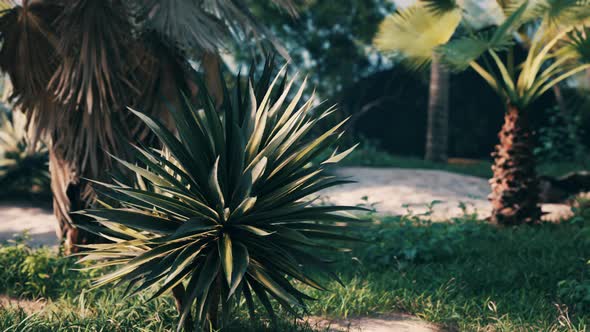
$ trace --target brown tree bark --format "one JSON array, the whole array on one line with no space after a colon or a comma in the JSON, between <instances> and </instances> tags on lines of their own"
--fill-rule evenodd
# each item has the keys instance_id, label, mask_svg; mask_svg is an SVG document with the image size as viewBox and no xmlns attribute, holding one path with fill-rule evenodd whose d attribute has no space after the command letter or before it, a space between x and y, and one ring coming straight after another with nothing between
<instances>
[{"instance_id":1,"label":"brown tree bark","mask_svg":"<svg viewBox=\"0 0 590 332\"><path fill-rule=\"evenodd\" d=\"M53 202L54 214L58 223L56 229L56 233L59 240L63 242L65 254L70 254L80 251L77 245L94 243L98 240L98 236L75 226L80 221L76 218L88 218L83 216L69 213L87 208L89 200L86 196L90 195L91 188L86 184L81 184L72 163L67 161L53 146L50 150L50 158L49 165L51 176L51 188L53 196Z\"/></svg>"},{"instance_id":2,"label":"brown tree bark","mask_svg":"<svg viewBox=\"0 0 590 332\"><path fill-rule=\"evenodd\" d=\"M533 152L533 139L530 131L526 109L522 110L512 105L508 105L504 124L499 134L500 143L496 146L495 151L492 155L494 159L493 172L493 177L490 181L492 192L489 197L493 208L491 222L504 225L533 224L539 222L541 217L541 210L539 204L539 189Z\"/></svg>"},{"instance_id":3,"label":"brown tree bark","mask_svg":"<svg viewBox=\"0 0 590 332\"><path fill-rule=\"evenodd\" d=\"M205 82L207 89L209 93L213 98L215 102L216 107L218 110L223 101L223 87L221 73L220 69L221 64L219 55L214 53L206 52L202 58L202 66L204 74Z\"/></svg>"},{"instance_id":4,"label":"brown tree bark","mask_svg":"<svg viewBox=\"0 0 590 332\"><path fill-rule=\"evenodd\" d=\"M429 95L428 114L427 135L426 140L425 159L430 161L439 162L446 162L448 157L449 115L449 72L441 63L439 59L435 56L431 64Z\"/></svg>"},{"instance_id":5,"label":"brown tree bark","mask_svg":"<svg viewBox=\"0 0 590 332\"><path fill-rule=\"evenodd\" d=\"M182 313L185 307L183 302L186 292L185 288L181 283L172 289L172 293L175 300L175 304L178 312L180 314ZM184 326L185 332L189 332L193 330L193 325L194 323L190 311L183 325Z\"/></svg>"}]
</instances>

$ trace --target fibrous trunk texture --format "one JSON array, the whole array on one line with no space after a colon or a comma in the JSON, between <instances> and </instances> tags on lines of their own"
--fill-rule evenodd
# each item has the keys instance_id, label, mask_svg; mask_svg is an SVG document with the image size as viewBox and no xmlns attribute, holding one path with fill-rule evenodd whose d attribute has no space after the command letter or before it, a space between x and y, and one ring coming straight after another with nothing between
<instances>
[{"instance_id":1,"label":"fibrous trunk texture","mask_svg":"<svg viewBox=\"0 0 590 332\"><path fill-rule=\"evenodd\" d=\"M220 68L220 59L219 55L210 52L206 52L202 57L202 64L206 86L209 93L214 99L216 107L219 108L223 101L223 91L221 79Z\"/></svg>"},{"instance_id":2,"label":"fibrous trunk texture","mask_svg":"<svg viewBox=\"0 0 590 332\"><path fill-rule=\"evenodd\" d=\"M58 238L63 241L64 247L67 253L77 252L79 248L75 245L93 243L97 240L97 236L75 226L76 223L75 218L84 218L84 216L72 215L69 213L87 208L92 200L85 196L92 195L91 188L86 184L81 184L80 179L74 166L59 153L54 149L50 149L50 156L51 187L53 195L53 202L54 214L58 222L56 230Z\"/></svg>"},{"instance_id":3,"label":"fibrous trunk texture","mask_svg":"<svg viewBox=\"0 0 590 332\"><path fill-rule=\"evenodd\" d=\"M493 177L490 181L492 192L489 198L493 209L491 219L493 223L507 225L530 224L537 223L541 217L541 210L539 206L539 191L535 168L535 162L533 152L533 139L529 127L526 111L513 106L509 105L506 112L504 124L499 134L500 143L496 146L495 151L492 155L494 159L493 172Z\"/></svg>"},{"instance_id":4,"label":"fibrous trunk texture","mask_svg":"<svg viewBox=\"0 0 590 332\"><path fill-rule=\"evenodd\" d=\"M426 160L438 162L446 162L448 157L449 105L449 71L440 63L439 58L435 56L431 65L431 71L429 93L428 119L425 158Z\"/></svg>"}]
</instances>

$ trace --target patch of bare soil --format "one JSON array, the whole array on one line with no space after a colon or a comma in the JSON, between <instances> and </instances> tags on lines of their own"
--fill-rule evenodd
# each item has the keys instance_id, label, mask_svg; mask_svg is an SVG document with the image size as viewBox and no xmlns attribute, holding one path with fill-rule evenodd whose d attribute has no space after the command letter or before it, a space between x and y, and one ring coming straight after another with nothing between
<instances>
[{"instance_id":1,"label":"patch of bare soil","mask_svg":"<svg viewBox=\"0 0 590 332\"><path fill-rule=\"evenodd\" d=\"M10 308L21 309L27 313L27 314L31 314L42 310L46 307L47 303L45 300L38 300L34 301L30 300L22 300L8 297L4 295L0 295L0 308Z\"/></svg>"},{"instance_id":2,"label":"patch of bare soil","mask_svg":"<svg viewBox=\"0 0 590 332\"><path fill-rule=\"evenodd\" d=\"M456 217L460 217L467 213L476 213L481 218L487 218L491 213L491 206L487 199L490 192L490 185L486 179L434 170L355 167L347 167L336 170L337 175L348 177L357 182L325 190L323 194L329 203L341 205L355 205L364 202L373 204L378 213L384 215L403 215L409 212L416 214L432 213L428 217L433 220L446 220ZM554 221L572 216L571 207L565 204L543 204L542 208L547 214L544 219ZM431 205L432 201L437 204Z\"/></svg>"},{"instance_id":3,"label":"patch of bare soil","mask_svg":"<svg viewBox=\"0 0 590 332\"><path fill-rule=\"evenodd\" d=\"M318 331L339 332L402 332L437 332L441 331L438 327L413 316L402 314L392 314L376 317L361 317L344 320L332 320L316 317L309 317L306 321L311 327Z\"/></svg>"}]
</instances>

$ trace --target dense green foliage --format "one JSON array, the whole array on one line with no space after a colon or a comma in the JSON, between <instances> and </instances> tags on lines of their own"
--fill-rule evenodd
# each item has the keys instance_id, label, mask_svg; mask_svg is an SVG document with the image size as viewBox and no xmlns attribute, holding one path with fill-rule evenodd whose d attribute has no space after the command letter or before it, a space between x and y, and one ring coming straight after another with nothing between
<instances>
[{"instance_id":1,"label":"dense green foliage","mask_svg":"<svg viewBox=\"0 0 590 332\"><path fill-rule=\"evenodd\" d=\"M285 15L275 7L263 2L256 4L253 10L278 38L288 51L293 60L294 65L309 77L321 98L329 98L366 75L383 67L383 60L372 48L370 44L379 23L388 12L392 11L394 6L392 2L377 0L346 0L334 1L306 0L301 2L297 19ZM236 52L243 53L243 46Z\"/></svg>"},{"instance_id":2,"label":"dense green foliage","mask_svg":"<svg viewBox=\"0 0 590 332\"><path fill-rule=\"evenodd\" d=\"M24 241L20 240L13 245L0 247L0 289L0 293L13 297L33 299L38 298L57 298L61 296L73 295L72 289L84 285L83 278L90 275L81 275L71 270L76 267L74 259L56 256L54 251L47 248L33 249L25 245Z\"/></svg>"},{"instance_id":3,"label":"dense green foliage","mask_svg":"<svg viewBox=\"0 0 590 332\"><path fill-rule=\"evenodd\" d=\"M541 225L537 227L511 228L496 228L468 216L445 223L432 224L407 216L381 219L362 233L370 245L357 246L351 254L343 254L342 263L333 268L346 286L330 285L333 292L322 296L310 305L310 314L334 317L387 314L393 312L408 312L452 330L469 331L584 331L590 318L587 299L590 282L590 268L587 264L590 243L577 235L590 228L581 218L572 223ZM177 317L170 298L162 298L147 302L150 294L139 295L121 300L122 290L118 288L102 288L84 292L88 282L75 271L68 274L55 273L52 279L39 279L35 288L52 286L68 295L48 294L52 301L45 310L27 318L27 314L11 308L0 308L0 330L15 331L54 331L61 327L66 331L123 331L136 329L140 326L147 331L173 331ZM69 266L71 260L20 246L1 249L13 252L2 277L7 276L29 257L46 256L52 261ZM251 324L247 318L246 306L243 300L227 330L262 331L264 325ZM297 327L287 318L283 318L277 327L282 331L310 331L309 327ZM24 285L30 285L30 276L22 274L11 277ZM288 317L282 309L277 308L280 317ZM17 295L10 287L1 291ZM37 266L43 274L47 272L42 264ZM256 313L265 310L257 306Z\"/></svg>"},{"instance_id":4,"label":"dense green foliage","mask_svg":"<svg viewBox=\"0 0 590 332\"><path fill-rule=\"evenodd\" d=\"M547 110L545 116L548 122L537 131L537 137L538 145L534 152L537 159L542 162L556 162L581 160L587 153L587 147L582 143L583 127L581 116L571 111L567 113L557 107L554 107Z\"/></svg>"}]
</instances>

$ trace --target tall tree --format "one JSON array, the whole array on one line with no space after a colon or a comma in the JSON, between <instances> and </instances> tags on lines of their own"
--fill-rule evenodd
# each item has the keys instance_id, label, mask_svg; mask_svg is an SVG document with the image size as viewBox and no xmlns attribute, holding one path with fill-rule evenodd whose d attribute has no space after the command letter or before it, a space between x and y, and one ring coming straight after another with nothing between
<instances>
[{"instance_id":1,"label":"tall tree","mask_svg":"<svg viewBox=\"0 0 590 332\"><path fill-rule=\"evenodd\" d=\"M449 95L450 75L445 65L435 53L431 45L442 45L450 39L461 19L457 6L453 4L439 11L432 10L420 4L399 11L395 14L390 16L381 24L380 29L375 39L375 46L386 53L399 52L416 54L422 60L409 64L413 67L418 68L425 66L430 62L430 73L429 94L425 156L426 161L446 162L448 157L449 115Z\"/></svg>"},{"instance_id":2,"label":"tall tree","mask_svg":"<svg viewBox=\"0 0 590 332\"><path fill-rule=\"evenodd\" d=\"M105 179L106 171L114 169L108 154L123 157L128 155L127 141L148 145L154 140L144 126L125 109L129 106L140 108L145 112L159 118L165 123L170 121L166 105L177 105L182 99L181 92L190 97L197 90L188 58L199 59L218 52L229 37L241 36L256 39L267 36L271 43L278 44L251 12L247 3L235 0L224 0L207 2L186 0L99 0L23 0L22 5L10 0L0 0L5 9L0 18L0 69L9 74L14 90L11 100L26 113L30 123L37 131L36 137L46 137L51 144L50 151L51 186L54 198L54 211L59 222L58 235L65 240L67 248L92 240L91 235L78 228L88 219L70 212L94 206L96 194L84 178ZM295 9L290 0L271 0L287 12L294 13ZM216 66L203 60L211 78L218 75Z\"/></svg>"},{"instance_id":3,"label":"tall tree","mask_svg":"<svg viewBox=\"0 0 590 332\"><path fill-rule=\"evenodd\" d=\"M457 32L458 36L442 43L439 41L448 39L448 31L431 30L423 39L432 43L423 45L421 50L428 49L439 57L451 68L458 71L472 68L487 82L506 103L504 124L499 134L500 141L494 153L493 177L490 181L492 189L490 197L493 208L491 221L502 224L534 223L539 221L541 214L531 132L528 122L530 107L535 100L561 82L578 73L590 68L590 29L584 27L583 23L590 15L590 3L575 1L544 1L540 2L518 1L501 1L506 18L497 25L481 31L474 30L462 16L462 30ZM433 0L423 0L421 8L446 15L462 15L468 10L460 8L454 0L437 1ZM419 11L407 12L403 28L412 31L421 26L435 23L423 22L431 19L433 15L416 15ZM420 64L428 60L423 53L408 49L401 51L412 64ZM526 58L520 63L516 63L514 50L523 40L528 42ZM386 30L383 39L395 39L395 35L386 36Z\"/></svg>"}]
</instances>

